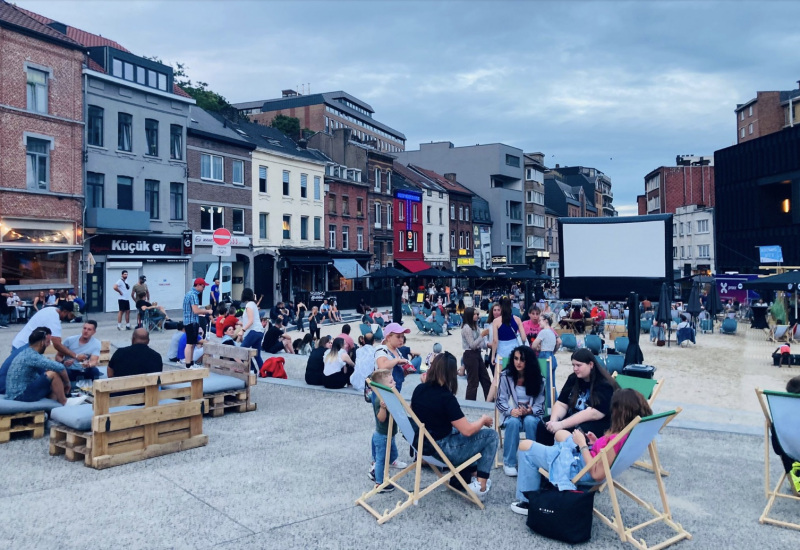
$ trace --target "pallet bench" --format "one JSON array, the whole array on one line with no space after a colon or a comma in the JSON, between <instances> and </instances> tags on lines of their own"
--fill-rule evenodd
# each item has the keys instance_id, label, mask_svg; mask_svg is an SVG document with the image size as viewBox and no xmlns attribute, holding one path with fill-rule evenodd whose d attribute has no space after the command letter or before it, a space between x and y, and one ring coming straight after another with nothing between
<instances>
[{"instance_id":1,"label":"pallet bench","mask_svg":"<svg viewBox=\"0 0 800 550\"><path fill-rule=\"evenodd\" d=\"M34 439L43 437L47 413L53 409L61 406L56 400L44 399L34 402L24 402L5 399L5 395L0 395L0 444L9 442L14 437L31 435Z\"/></svg>"},{"instance_id":2,"label":"pallet bench","mask_svg":"<svg viewBox=\"0 0 800 550\"><path fill-rule=\"evenodd\" d=\"M257 376L250 371L251 360L256 356L256 350L252 349L213 343L207 343L204 347L204 353L202 361L203 366L209 369L209 377L204 382L204 399L206 403L205 412L213 417L221 416L227 412L247 412L256 410L257 404L251 401L251 387L257 383Z\"/></svg>"},{"instance_id":3,"label":"pallet bench","mask_svg":"<svg viewBox=\"0 0 800 550\"><path fill-rule=\"evenodd\" d=\"M55 408L51 414L53 422L50 433L50 455L64 455L68 461L82 460L86 466L102 469L206 445L209 437L203 433L202 422L205 406L202 394L202 382L209 374L204 368L140 375L93 381L94 404Z\"/></svg>"}]
</instances>

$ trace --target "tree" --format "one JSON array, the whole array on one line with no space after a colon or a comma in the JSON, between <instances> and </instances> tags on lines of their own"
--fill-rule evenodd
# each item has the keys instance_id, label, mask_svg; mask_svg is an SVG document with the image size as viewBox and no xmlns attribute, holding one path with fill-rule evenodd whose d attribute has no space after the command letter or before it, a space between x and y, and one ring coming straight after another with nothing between
<instances>
[{"instance_id":1,"label":"tree","mask_svg":"<svg viewBox=\"0 0 800 550\"><path fill-rule=\"evenodd\" d=\"M296 141L301 137L300 130L300 122L298 118L294 117L290 117L279 114L271 121L270 126L277 129L292 139Z\"/></svg>"}]
</instances>

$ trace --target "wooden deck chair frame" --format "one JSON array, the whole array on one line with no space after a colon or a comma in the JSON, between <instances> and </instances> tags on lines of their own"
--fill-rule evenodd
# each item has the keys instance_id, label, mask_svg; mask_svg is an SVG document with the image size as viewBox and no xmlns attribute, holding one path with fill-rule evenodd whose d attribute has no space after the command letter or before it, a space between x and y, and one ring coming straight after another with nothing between
<instances>
[{"instance_id":1,"label":"wooden deck chair frame","mask_svg":"<svg viewBox=\"0 0 800 550\"><path fill-rule=\"evenodd\" d=\"M478 461L482 457L479 452L461 464L455 465L451 462L397 390L374 382L369 381L370 386L386 404L390 417L394 422L389 423L383 483L363 494L354 503L363 507L376 518L379 524L383 524L410 506L418 504L419 500L438 487L444 486L484 510L484 505L472 490L461 474L463 470ZM395 475L390 477L390 455L393 424L397 425L401 433L417 453L417 459ZM368 500L390 484L406 496L405 500L398 501L395 507L391 511L387 509L381 514L368 504ZM439 478L422 489L422 463L427 464ZM413 491L408 491L399 484L400 479L413 471L414 477ZM464 492L457 490L448 483L452 477L457 478L465 488ZM436 456L422 454L423 445L426 440L433 449ZM418 433L414 432L412 422L418 426Z\"/></svg>"},{"instance_id":2,"label":"wooden deck chair frame","mask_svg":"<svg viewBox=\"0 0 800 550\"><path fill-rule=\"evenodd\" d=\"M794 326L788 325L776 325L770 329L769 340L773 342L779 343L784 342L793 342L793 336ZM778 335L779 329L782 329L779 334Z\"/></svg>"},{"instance_id":3,"label":"wooden deck chair frame","mask_svg":"<svg viewBox=\"0 0 800 550\"><path fill-rule=\"evenodd\" d=\"M770 445L771 434L770 429L775 426L777 436L784 450L791 456L800 456L800 438L795 431L791 432L790 425L796 425L797 414L800 409L800 395L789 393L764 390L756 388L756 393L765 417L764 461L765 465L764 476L764 489L767 503L759 519L759 523L765 523L793 529L800 530L800 523L785 522L768 516L778 497L800 502L800 497L790 494L780 493L785 480L791 483L788 474L783 472L774 488L770 489L770 458L771 454ZM794 410L788 411L789 406Z\"/></svg>"},{"instance_id":4,"label":"wooden deck chair frame","mask_svg":"<svg viewBox=\"0 0 800 550\"><path fill-rule=\"evenodd\" d=\"M667 426L682 409L678 408L671 411L655 414L644 418L636 417L601 451L581 470L571 480L576 484L597 462L602 463L606 481L592 487L593 492L608 489L613 512L613 518L605 515L595 507L594 512L595 516L617 533L621 541L630 543L639 550L660 550L685 539L691 539L692 535L673 519L661 474L658 455L653 444L656 435ZM659 511L656 507L641 498L618 482L616 477L636 462L646 448L649 452L655 473L654 477L657 485L663 511ZM625 526L619 504L618 492L626 496L655 517L635 525ZM674 531L675 535L650 547L643 538L636 539L636 531L661 522ZM608 460L608 453L620 439L627 435L628 437L613 462ZM540 473L546 476L547 472L540 469Z\"/></svg>"},{"instance_id":5,"label":"wooden deck chair frame","mask_svg":"<svg viewBox=\"0 0 800 550\"><path fill-rule=\"evenodd\" d=\"M617 382L622 389L630 388L640 392L644 396L648 403L652 407L654 402L663 385L664 379L658 380L634 377L615 372L612 376ZM633 464L635 466L649 471L654 472L653 464L644 460L640 460ZM670 476L667 470L661 469L661 476ZM654 439L653 444L656 454L658 453L656 441ZM642 390L649 390L648 395Z\"/></svg>"},{"instance_id":6,"label":"wooden deck chair frame","mask_svg":"<svg viewBox=\"0 0 800 550\"><path fill-rule=\"evenodd\" d=\"M503 459L504 431L501 425L500 418L500 413L495 405L494 414L494 427L498 434L499 440L497 453L495 459L495 469L504 466ZM548 357L547 359L539 359L540 372L545 379L545 385L547 378L547 373L549 370L550 380L554 382L554 373L552 369L552 358ZM549 389L549 401L552 404L548 407L547 394L546 397L544 411L545 416L549 415L549 411L555 401L555 386L551 385ZM498 361L495 367L494 379L499 380L500 372L507 366L508 358L505 358L501 367ZM526 438L531 438L530 434L526 434ZM546 387L544 391L548 391Z\"/></svg>"}]
</instances>

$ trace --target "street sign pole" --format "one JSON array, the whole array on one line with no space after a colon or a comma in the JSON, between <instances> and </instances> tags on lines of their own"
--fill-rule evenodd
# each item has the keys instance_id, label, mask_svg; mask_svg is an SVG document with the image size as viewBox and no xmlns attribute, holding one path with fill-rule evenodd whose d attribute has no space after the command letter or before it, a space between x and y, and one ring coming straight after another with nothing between
<instances>
[{"instance_id":1,"label":"street sign pole","mask_svg":"<svg viewBox=\"0 0 800 550\"><path fill-rule=\"evenodd\" d=\"M220 284L217 290L220 294L220 301L222 297L221 292L222 275L221 270L221 260L222 256L227 256L231 255L231 244L232 236L229 230L224 228L220 228L215 230L212 237L214 242L212 246L212 254L219 256L218 265L218 272L217 277L220 281Z\"/></svg>"}]
</instances>

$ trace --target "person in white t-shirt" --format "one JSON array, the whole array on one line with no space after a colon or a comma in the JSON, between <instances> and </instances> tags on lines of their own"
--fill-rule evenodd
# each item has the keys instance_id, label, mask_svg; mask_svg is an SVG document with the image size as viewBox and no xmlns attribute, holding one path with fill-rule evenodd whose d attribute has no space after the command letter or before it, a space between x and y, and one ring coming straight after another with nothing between
<instances>
[{"instance_id":1,"label":"person in white t-shirt","mask_svg":"<svg viewBox=\"0 0 800 550\"><path fill-rule=\"evenodd\" d=\"M122 331L122 317L124 312L126 325L126 330L131 330L130 321L130 300L131 286L127 281L128 275L128 271L124 269L121 273L121 278L114 284L113 289L118 295L118 306L117 329Z\"/></svg>"}]
</instances>

